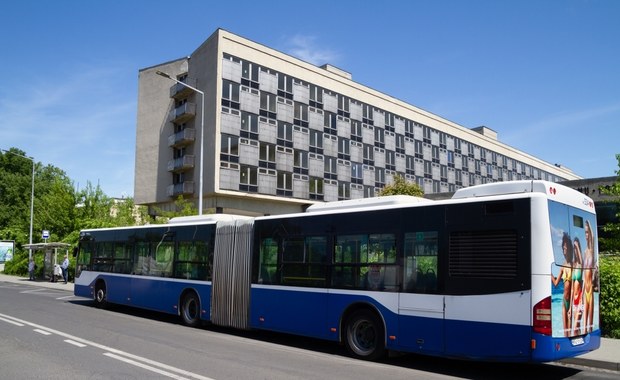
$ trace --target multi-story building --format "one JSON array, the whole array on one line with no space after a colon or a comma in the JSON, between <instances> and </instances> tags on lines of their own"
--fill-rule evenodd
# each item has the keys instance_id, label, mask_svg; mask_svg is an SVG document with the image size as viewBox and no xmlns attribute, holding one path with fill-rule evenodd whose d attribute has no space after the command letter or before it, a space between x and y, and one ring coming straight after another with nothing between
<instances>
[{"instance_id":1,"label":"multi-story building","mask_svg":"<svg viewBox=\"0 0 620 380\"><path fill-rule=\"evenodd\" d=\"M372 197L398 174L419 184L427 194L455 191L459 188L488 182L527 179L543 179L551 181L575 180L581 178L565 167L548 163L500 142L495 132L485 127L470 129L353 81L351 74L329 65L319 67L223 30L219 29L189 56L140 70L136 149L135 202L168 210L179 195L196 200L203 196L203 210L254 215L295 212L314 202ZM162 73L167 74L178 83L162 77Z\"/></svg>"}]
</instances>

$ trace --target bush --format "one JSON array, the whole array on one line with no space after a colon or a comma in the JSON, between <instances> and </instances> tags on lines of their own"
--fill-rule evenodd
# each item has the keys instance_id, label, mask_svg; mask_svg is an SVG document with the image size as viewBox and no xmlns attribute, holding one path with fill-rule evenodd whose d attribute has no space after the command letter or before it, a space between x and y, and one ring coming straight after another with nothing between
<instances>
[{"instance_id":1,"label":"bush","mask_svg":"<svg viewBox=\"0 0 620 380\"><path fill-rule=\"evenodd\" d=\"M13 256L12 260L5 262L4 273L6 274L20 276L24 276L24 277L28 276L28 252L18 251Z\"/></svg>"},{"instance_id":2,"label":"bush","mask_svg":"<svg viewBox=\"0 0 620 380\"><path fill-rule=\"evenodd\" d=\"M29 277L28 270L28 265L29 255L28 251L17 251L12 260L5 262L4 273L10 275L25 277ZM37 255L33 253L33 257L35 258L36 269L35 270L35 277L39 279L43 278L44 273L44 267L43 258L41 254Z\"/></svg>"},{"instance_id":3,"label":"bush","mask_svg":"<svg viewBox=\"0 0 620 380\"><path fill-rule=\"evenodd\" d=\"M600 285L601 289L600 300L600 309L601 329L603 336L620 339L620 254L612 255L601 255L600 260Z\"/></svg>"}]
</instances>

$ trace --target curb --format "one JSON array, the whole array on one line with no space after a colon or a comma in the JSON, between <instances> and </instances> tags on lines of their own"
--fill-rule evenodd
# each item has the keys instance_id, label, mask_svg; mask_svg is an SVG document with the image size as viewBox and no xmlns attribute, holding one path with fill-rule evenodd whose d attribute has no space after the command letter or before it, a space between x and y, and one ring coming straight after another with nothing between
<instances>
[{"instance_id":1,"label":"curb","mask_svg":"<svg viewBox=\"0 0 620 380\"><path fill-rule=\"evenodd\" d=\"M620 371L620 363L616 363L612 362L599 360L584 358L571 358L567 359L564 359L559 362L566 364L570 364L601 369L609 370L614 371Z\"/></svg>"}]
</instances>

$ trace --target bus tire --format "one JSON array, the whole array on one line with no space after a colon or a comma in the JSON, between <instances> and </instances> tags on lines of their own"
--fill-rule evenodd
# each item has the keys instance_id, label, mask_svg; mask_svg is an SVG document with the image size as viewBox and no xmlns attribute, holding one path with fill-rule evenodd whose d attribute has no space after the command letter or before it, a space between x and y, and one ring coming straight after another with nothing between
<instances>
[{"instance_id":1,"label":"bus tire","mask_svg":"<svg viewBox=\"0 0 620 380\"><path fill-rule=\"evenodd\" d=\"M377 360L383 357L386 353L385 344L385 335L383 325L376 313L366 309L361 309L352 313L346 322L345 339L345 344L350 355L357 358L365 360Z\"/></svg>"},{"instance_id":2,"label":"bus tire","mask_svg":"<svg viewBox=\"0 0 620 380\"><path fill-rule=\"evenodd\" d=\"M99 308L103 308L107 307L107 294L106 285L104 281L98 281L95 286L95 290L94 297L95 306Z\"/></svg>"},{"instance_id":3,"label":"bus tire","mask_svg":"<svg viewBox=\"0 0 620 380\"><path fill-rule=\"evenodd\" d=\"M181 316L185 325L192 327L197 327L200 323L200 301L197 295L193 292L189 292L182 298L181 307Z\"/></svg>"}]
</instances>

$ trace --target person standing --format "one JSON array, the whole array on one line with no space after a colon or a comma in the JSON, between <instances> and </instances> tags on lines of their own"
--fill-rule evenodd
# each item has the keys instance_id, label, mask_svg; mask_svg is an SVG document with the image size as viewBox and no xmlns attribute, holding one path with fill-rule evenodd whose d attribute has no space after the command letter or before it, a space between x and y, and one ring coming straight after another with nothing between
<instances>
[{"instance_id":1,"label":"person standing","mask_svg":"<svg viewBox=\"0 0 620 380\"><path fill-rule=\"evenodd\" d=\"M65 255L64 258L64 260L61 266L62 274L64 281L65 284L67 284L68 274L69 261L67 255Z\"/></svg>"},{"instance_id":2,"label":"person standing","mask_svg":"<svg viewBox=\"0 0 620 380\"><path fill-rule=\"evenodd\" d=\"M30 281L34 281L35 279L35 274L36 266L34 261L35 260L31 258L28 264L29 279Z\"/></svg>"}]
</instances>

